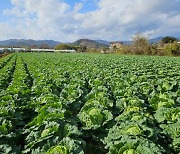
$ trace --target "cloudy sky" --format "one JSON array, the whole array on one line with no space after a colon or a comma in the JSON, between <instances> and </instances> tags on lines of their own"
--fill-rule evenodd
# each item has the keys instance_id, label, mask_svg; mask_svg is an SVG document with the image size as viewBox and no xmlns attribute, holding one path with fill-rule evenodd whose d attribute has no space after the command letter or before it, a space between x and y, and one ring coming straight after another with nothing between
<instances>
[{"instance_id":1,"label":"cloudy sky","mask_svg":"<svg viewBox=\"0 0 180 154\"><path fill-rule=\"evenodd\" d=\"M98 39L111 41L120 40L130 40L134 34L140 33L150 38L169 35L171 36L180 37L180 0L0 0L0 40L16 38L21 39L51 39L63 42L70 42L81 38Z\"/></svg>"}]
</instances>

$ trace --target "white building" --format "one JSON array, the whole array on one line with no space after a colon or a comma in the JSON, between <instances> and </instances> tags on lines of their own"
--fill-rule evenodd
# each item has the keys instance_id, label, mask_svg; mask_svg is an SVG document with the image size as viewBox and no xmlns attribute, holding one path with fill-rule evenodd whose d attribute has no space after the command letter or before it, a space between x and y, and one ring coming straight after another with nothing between
<instances>
[{"instance_id":1,"label":"white building","mask_svg":"<svg viewBox=\"0 0 180 154\"><path fill-rule=\"evenodd\" d=\"M23 48L10 48L11 52L13 50L14 51L18 51L16 52L21 51L25 51L27 49Z\"/></svg>"},{"instance_id":2,"label":"white building","mask_svg":"<svg viewBox=\"0 0 180 154\"><path fill-rule=\"evenodd\" d=\"M75 50L55 50L55 52L59 52L68 53L75 53L77 51Z\"/></svg>"},{"instance_id":3,"label":"white building","mask_svg":"<svg viewBox=\"0 0 180 154\"><path fill-rule=\"evenodd\" d=\"M38 52L55 52L55 49L31 49L31 51Z\"/></svg>"},{"instance_id":4,"label":"white building","mask_svg":"<svg viewBox=\"0 0 180 154\"><path fill-rule=\"evenodd\" d=\"M1 47L0 50L0 54L4 53L3 49Z\"/></svg>"},{"instance_id":5,"label":"white building","mask_svg":"<svg viewBox=\"0 0 180 154\"><path fill-rule=\"evenodd\" d=\"M62 50L48 49L31 49L32 52L57 52L70 53L74 53L77 51L75 50Z\"/></svg>"},{"instance_id":6,"label":"white building","mask_svg":"<svg viewBox=\"0 0 180 154\"><path fill-rule=\"evenodd\" d=\"M23 48L0 48L1 52L2 51L8 50L12 52L25 51L27 49Z\"/></svg>"},{"instance_id":7,"label":"white building","mask_svg":"<svg viewBox=\"0 0 180 154\"><path fill-rule=\"evenodd\" d=\"M74 53L77 51L75 50L62 50L48 49L32 49L29 51L36 52L57 52L70 53ZM8 50L12 52L16 52L25 51L28 49L22 48L0 48L0 52L3 52L4 50Z\"/></svg>"}]
</instances>

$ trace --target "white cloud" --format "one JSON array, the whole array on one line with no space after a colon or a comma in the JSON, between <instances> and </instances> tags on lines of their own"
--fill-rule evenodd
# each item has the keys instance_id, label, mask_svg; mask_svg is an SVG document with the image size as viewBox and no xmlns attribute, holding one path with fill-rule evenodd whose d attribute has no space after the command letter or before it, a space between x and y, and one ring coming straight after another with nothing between
<instances>
[{"instance_id":1,"label":"white cloud","mask_svg":"<svg viewBox=\"0 0 180 154\"><path fill-rule=\"evenodd\" d=\"M19 29L14 28L16 27L11 26L8 24L4 22L0 22L1 31L0 32L0 40L5 40L11 38L21 38L22 35L20 31L17 30Z\"/></svg>"},{"instance_id":2,"label":"white cloud","mask_svg":"<svg viewBox=\"0 0 180 154\"><path fill-rule=\"evenodd\" d=\"M143 0L101 0L97 1L97 8L93 11L82 13L79 12L86 4L87 0L77 3L73 6L71 6L64 1L66 0L12 0L13 8L4 11L4 14L11 16L15 19L14 24L6 23L7 27L6 29L9 33L7 35L0 31L0 39L15 36L24 38L41 39L53 39L61 41L73 41L80 38L100 39L111 40L123 40L130 39L132 35L139 32L152 37L168 35L180 35L180 1L176 0L153 0L149 1ZM15 30L18 32L17 34Z\"/></svg>"},{"instance_id":3,"label":"white cloud","mask_svg":"<svg viewBox=\"0 0 180 154\"><path fill-rule=\"evenodd\" d=\"M76 3L74 7L74 13L76 13L80 11L83 7L83 3Z\"/></svg>"}]
</instances>

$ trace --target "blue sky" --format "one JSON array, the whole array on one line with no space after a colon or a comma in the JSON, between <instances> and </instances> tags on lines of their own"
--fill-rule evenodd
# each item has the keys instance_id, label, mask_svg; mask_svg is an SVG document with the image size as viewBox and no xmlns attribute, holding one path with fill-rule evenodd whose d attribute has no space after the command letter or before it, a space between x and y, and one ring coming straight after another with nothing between
<instances>
[{"instance_id":1,"label":"blue sky","mask_svg":"<svg viewBox=\"0 0 180 154\"><path fill-rule=\"evenodd\" d=\"M85 4L81 10L79 11L82 13L83 13L96 10L97 8L97 0L74 0L76 1L72 0L62 0L71 6L73 8L75 4L79 3L83 3ZM4 10L12 8L13 6L11 2L11 0L0 0L0 21L4 21L5 20L10 19L8 16L3 14L3 12Z\"/></svg>"},{"instance_id":2,"label":"blue sky","mask_svg":"<svg viewBox=\"0 0 180 154\"><path fill-rule=\"evenodd\" d=\"M7 8L11 7L11 1L9 0L0 0L0 10L2 11Z\"/></svg>"},{"instance_id":3,"label":"blue sky","mask_svg":"<svg viewBox=\"0 0 180 154\"><path fill-rule=\"evenodd\" d=\"M0 21L2 21L7 20L8 16L3 15L3 11L8 8L11 8L12 7L11 2L10 0L0 0Z\"/></svg>"},{"instance_id":4,"label":"blue sky","mask_svg":"<svg viewBox=\"0 0 180 154\"><path fill-rule=\"evenodd\" d=\"M168 35L178 37L180 37L180 0L153 0L149 1L145 0L0 0L0 40L16 38L23 39L51 39L66 42L74 41L81 38L98 39L111 41L122 40L130 40L135 34L140 33L145 36L151 38Z\"/></svg>"},{"instance_id":5,"label":"blue sky","mask_svg":"<svg viewBox=\"0 0 180 154\"><path fill-rule=\"evenodd\" d=\"M70 5L71 5L72 8L75 4L80 3L84 3L85 4L81 10L79 11L82 13L83 13L96 10L97 9L97 5L95 4L97 4L97 0L63 0L66 2Z\"/></svg>"}]
</instances>

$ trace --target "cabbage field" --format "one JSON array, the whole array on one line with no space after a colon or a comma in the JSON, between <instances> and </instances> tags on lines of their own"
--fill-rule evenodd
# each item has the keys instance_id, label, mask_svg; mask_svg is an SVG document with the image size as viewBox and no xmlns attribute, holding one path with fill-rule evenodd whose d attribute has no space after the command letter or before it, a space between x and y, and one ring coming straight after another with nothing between
<instances>
[{"instance_id":1,"label":"cabbage field","mask_svg":"<svg viewBox=\"0 0 180 154\"><path fill-rule=\"evenodd\" d=\"M53 53L14 53L0 59L0 153L13 154L107 154L176 154L180 153L180 58L175 57L128 56L72 53L73 54Z\"/></svg>"}]
</instances>

